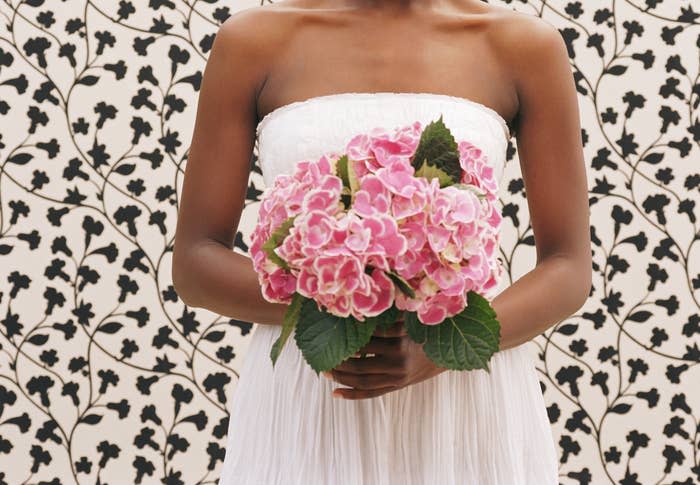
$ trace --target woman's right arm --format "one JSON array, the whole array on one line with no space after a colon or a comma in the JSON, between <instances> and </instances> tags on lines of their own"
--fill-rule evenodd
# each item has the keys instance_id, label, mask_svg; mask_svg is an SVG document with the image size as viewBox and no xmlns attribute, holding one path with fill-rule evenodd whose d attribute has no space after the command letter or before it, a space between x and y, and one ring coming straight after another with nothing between
<instances>
[{"instance_id":1,"label":"woman's right arm","mask_svg":"<svg viewBox=\"0 0 700 485\"><path fill-rule=\"evenodd\" d=\"M251 259L232 250L247 190L257 121L256 98L265 77L265 44L261 41L260 12L253 8L238 12L226 20L218 30L203 74L191 144L186 167L178 216L172 261L172 280L178 296L189 306L206 308L218 314L244 321L267 324L281 324L287 305L269 302L264 299Z\"/></svg>"}]
</instances>

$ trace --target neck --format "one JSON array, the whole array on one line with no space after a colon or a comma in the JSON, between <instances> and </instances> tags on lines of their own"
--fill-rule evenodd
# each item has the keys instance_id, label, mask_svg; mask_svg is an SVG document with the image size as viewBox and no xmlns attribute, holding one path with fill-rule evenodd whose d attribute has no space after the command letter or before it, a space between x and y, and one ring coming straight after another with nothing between
<instances>
[{"instance_id":1,"label":"neck","mask_svg":"<svg viewBox=\"0 0 700 485\"><path fill-rule=\"evenodd\" d=\"M361 10L376 11L398 11L421 10L430 10L437 9L452 3L452 0L336 0L340 6ZM482 2L480 0L476 3Z\"/></svg>"}]
</instances>

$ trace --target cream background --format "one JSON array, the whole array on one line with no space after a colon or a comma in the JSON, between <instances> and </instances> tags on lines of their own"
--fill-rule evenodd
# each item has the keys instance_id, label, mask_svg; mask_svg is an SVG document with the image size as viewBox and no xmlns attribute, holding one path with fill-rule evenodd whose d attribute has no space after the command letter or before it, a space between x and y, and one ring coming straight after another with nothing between
<instances>
[{"instance_id":1,"label":"cream background","mask_svg":"<svg viewBox=\"0 0 700 485\"><path fill-rule=\"evenodd\" d=\"M215 483L223 456L227 401L246 353L250 325L184 306L173 291L169 268L177 205L196 106L200 78L215 31L226 16L255 2L141 2L8 0L0 5L0 341L0 483L138 483L137 469L144 473L140 483ZM699 311L700 270L695 207L699 198L699 1L621 0L574 2L556 1L498 2L529 14L541 15L572 41L572 68L577 75L590 193L594 259L594 290L584 308L531 342L560 454L562 484L691 484L700 482L698 435L700 414ZM502 203L510 215L504 222L503 255L513 282L534 266L534 250L514 138L504 176ZM246 253L257 210L256 198L264 186L256 163L236 250ZM578 396L561 377L579 368ZM608 396L590 379L607 374ZM644 105L625 117L632 96L639 96ZM666 225L648 207L665 203ZM624 135L639 146L625 154L619 142ZM168 374L153 369L165 357L174 366ZM609 348L620 365L601 360L600 350ZM31 50L45 41L46 66ZM652 152L664 154L658 165L640 161ZM158 332L167 332L175 344L159 347ZM628 46L623 40L631 27L643 30ZM606 66L626 66L622 75L602 74ZM630 217L614 234L617 210ZM84 226L100 225L87 246ZM134 218L136 236L130 234L122 213ZM145 54L137 53L133 44L150 38ZM41 403L41 383L49 382L47 406ZM61 391L77 386L78 405ZM662 272L666 276L651 288L649 273ZM150 131L135 139L134 125L148 125ZM647 70L637 57L646 53L654 59ZM75 326L71 338L54 325ZM600 38L603 56L587 44ZM162 22L169 25L166 33L149 32ZM94 167L99 151L108 157L104 165ZM630 455L631 442L649 442ZM138 382L156 377L148 392ZM139 349L124 357L124 342ZM99 392L105 377L118 381ZM173 75L171 57L183 56ZM74 52L75 67L60 52ZM677 380L668 377L675 368L684 369ZM645 321L633 321L643 310L650 313ZM637 238L645 243L639 250L628 242ZM644 370L631 379L631 364ZM664 116L675 120L662 132ZM181 385L184 401L172 397ZM640 392L658 397L649 404ZM164 233L148 219L162 221ZM147 418L154 409L161 423ZM185 330L194 318L196 331Z\"/></svg>"}]
</instances>

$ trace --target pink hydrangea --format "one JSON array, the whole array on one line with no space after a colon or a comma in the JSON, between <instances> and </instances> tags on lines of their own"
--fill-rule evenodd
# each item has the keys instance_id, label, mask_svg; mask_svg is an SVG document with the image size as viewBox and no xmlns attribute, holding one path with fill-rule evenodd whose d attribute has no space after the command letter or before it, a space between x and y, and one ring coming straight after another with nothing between
<instances>
[{"instance_id":1,"label":"pink hydrangea","mask_svg":"<svg viewBox=\"0 0 700 485\"><path fill-rule=\"evenodd\" d=\"M251 254L266 300L289 303L294 292L315 300L321 308L336 315L360 320L377 315L394 305L400 310L415 311L420 321L431 326L464 310L468 290L488 296L505 272L497 256L502 217L495 205L499 191L493 169L480 149L468 141L458 142L462 174L460 182L468 187L450 186L440 187L437 179L416 177L411 161L423 129L420 121L393 131L378 128L353 137L341 153L331 152L315 161L303 160L297 163L292 174L280 174L275 178L274 185L263 192L257 224L252 235ZM348 156L348 169L355 175L358 185L347 210L341 200L344 188L336 166L343 153ZM274 253L286 264L284 268L261 247L279 227L292 219L293 223ZM406 296L393 282L389 272L403 278L414 291L415 297Z\"/></svg>"}]
</instances>

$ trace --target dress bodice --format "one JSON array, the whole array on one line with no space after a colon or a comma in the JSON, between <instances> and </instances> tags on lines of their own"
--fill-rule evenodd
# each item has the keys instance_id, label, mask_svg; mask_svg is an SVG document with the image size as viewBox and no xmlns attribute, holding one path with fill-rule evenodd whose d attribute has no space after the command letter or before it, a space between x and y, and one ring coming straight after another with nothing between
<instances>
[{"instance_id":1,"label":"dress bodice","mask_svg":"<svg viewBox=\"0 0 700 485\"><path fill-rule=\"evenodd\" d=\"M230 406L229 435L219 485L393 484L488 485L520 484L558 485L558 457L535 365L536 350L529 341L494 353L488 364L490 370L457 371L448 369L431 378L367 399L336 399L330 396L333 389L348 389L346 382L316 374L292 339L283 348L274 367L270 357L271 348L280 340L283 325L256 325ZM341 150L353 135L381 126L389 130L418 121L424 124L443 116L443 121L457 139L470 140L486 154L500 186L509 139L508 126L498 113L481 104L465 99L433 94L379 94L351 93L315 97L281 106L263 118L258 126L258 159L265 183L269 188L278 174L293 172L295 162L320 157L324 152ZM498 279L498 285L483 295L491 301L509 285L509 270ZM289 405L302 400L302 406Z\"/></svg>"},{"instance_id":2,"label":"dress bodice","mask_svg":"<svg viewBox=\"0 0 700 485\"><path fill-rule=\"evenodd\" d=\"M352 137L378 126L389 130L410 124L417 120L424 126L443 115L443 121L458 141L466 139L478 147L486 154L500 185L504 167L508 142L511 134L507 123L495 110L470 99L441 94L417 92L413 93L384 92L374 93L349 92L317 96L283 105L268 113L257 125L258 157L265 185L271 186L276 175L282 173L292 173L295 162L306 159L317 159L324 153L342 149Z\"/></svg>"}]
</instances>

